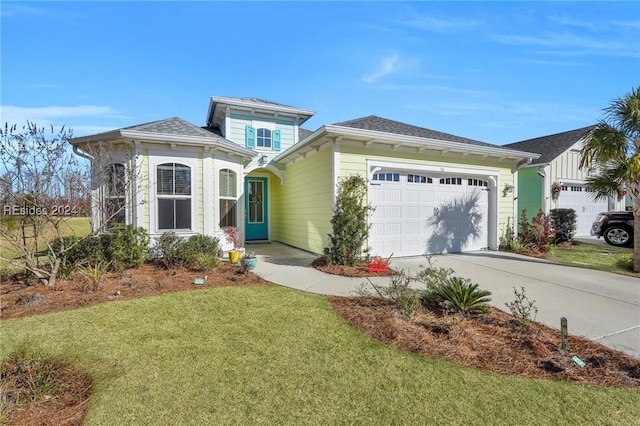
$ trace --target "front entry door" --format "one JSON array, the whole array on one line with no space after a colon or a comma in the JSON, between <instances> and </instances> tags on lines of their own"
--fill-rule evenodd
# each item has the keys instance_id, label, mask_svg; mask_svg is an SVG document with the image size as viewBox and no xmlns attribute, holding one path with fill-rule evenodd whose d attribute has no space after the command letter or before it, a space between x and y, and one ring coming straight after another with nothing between
<instances>
[{"instance_id":1,"label":"front entry door","mask_svg":"<svg viewBox=\"0 0 640 426\"><path fill-rule=\"evenodd\" d=\"M268 240L268 235L267 182L267 178L253 177L249 177L245 179L245 212L246 240Z\"/></svg>"}]
</instances>

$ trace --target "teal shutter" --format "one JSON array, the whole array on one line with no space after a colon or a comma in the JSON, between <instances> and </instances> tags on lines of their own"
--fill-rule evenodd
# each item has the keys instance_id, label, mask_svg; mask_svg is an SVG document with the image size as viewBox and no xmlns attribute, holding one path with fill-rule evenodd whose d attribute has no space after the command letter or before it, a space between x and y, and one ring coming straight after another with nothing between
<instances>
[{"instance_id":1,"label":"teal shutter","mask_svg":"<svg viewBox=\"0 0 640 426\"><path fill-rule=\"evenodd\" d=\"M272 142L273 150L276 151L280 151L281 149L281 131L279 130L274 130L272 133Z\"/></svg>"},{"instance_id":2,"label":"teal shutter","mask_svg":"<svg viewBox=\"0 0 640 426\"><path fill-rule=\"evenodd\" d=\"M246 127L245 136L245 147L248 149L254 149L255 145L256 136L255 129L251 126L247 125Z\"/></svg>"}]
</instances>

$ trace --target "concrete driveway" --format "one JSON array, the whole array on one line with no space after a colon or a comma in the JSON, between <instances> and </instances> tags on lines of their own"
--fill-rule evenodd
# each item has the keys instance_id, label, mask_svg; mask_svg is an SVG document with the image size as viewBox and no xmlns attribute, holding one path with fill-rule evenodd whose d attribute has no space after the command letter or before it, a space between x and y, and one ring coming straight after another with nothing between
<instances>
[{"instance_id":1,"label":"concrete driveway","mask_svg":"<svg viewBox=\"0 0 640 426\"><path fill-rule=\"evenodd\" d=\"M508 311L504 303L514 301L513 287L524 287L528 298L534 301L539 310L537 320L559 330L561 316L568 319L569 333L586 337L640 358L640 279L598 271L561 265L538 259L503 252L481 251L469 253L432 256L435 266L452 268L457 275L469 278L481 288L492 291L492 303L497 307ZM246 248L257 253L259 261L255 272L272 282L294 288L315 293L342 295L351 295L367 280L360 278L347 278L324 274L310 267L310 262L318 256L277 243L251 245ZM392 268L415 272L427 263L424 257L392 259ZM380 286L388 282L388 278L378 277L373 281Z\"/></svg>"}]
</instances>

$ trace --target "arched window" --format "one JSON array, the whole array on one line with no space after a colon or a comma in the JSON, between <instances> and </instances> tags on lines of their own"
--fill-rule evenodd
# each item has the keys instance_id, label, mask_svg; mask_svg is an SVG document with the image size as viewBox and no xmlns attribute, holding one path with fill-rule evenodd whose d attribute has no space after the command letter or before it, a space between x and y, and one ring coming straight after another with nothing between
<instances>
[{"instance_id":1,"label":"arched window","mask_svg":"<svg viewBox=\"0 0 640 426\"><path fill-rule=\"evenodd\" d=\"M219 173L219 197L220 227L233 227L237 226L237 190L236 173L228 169L222 169Z\"/></svg>"},{"instance_id":2,"label":"arched window","mask_svg":"<svg viewBox=\"0 0 640 426\"><path fill-rule=\"evenodd\" d=\"M157 188L158 210L158 229L163 230L191 230L191 167L176 163L165 163L157 166Z\"/></svg>"},{"instance_id":3,"label":"arched window","mask_svg":"<svg viewBox=\"0 0 640 426\"><path fill-rule=\"evenodd\" d=\"M271 130L264 128L260 128L258 129L257 130L257 147L267 148L271 148L272 146L272 134Z\"/></svg>"},{"instance_id":4,"label":"arched window","mask_svg":"<svg viewBox=\"0 0 640 426\"><path fill-rule=\"evenodd\" d=\"M107 227L114 223L126 223L126 182L125 165L114 163L107 166L105 172L105 183L103 191L103 201L104 205L103 212L103 222Z\"/></svg>"}]
</instances>

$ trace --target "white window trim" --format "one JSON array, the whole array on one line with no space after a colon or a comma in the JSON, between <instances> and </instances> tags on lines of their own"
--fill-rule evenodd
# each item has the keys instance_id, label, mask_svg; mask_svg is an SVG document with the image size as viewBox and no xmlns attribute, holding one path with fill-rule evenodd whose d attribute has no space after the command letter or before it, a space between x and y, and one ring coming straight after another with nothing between
<instances>
[{"instance_id":1,"label":"white window trim","mask_svg":"<svg viewBox=\"0 0 640 426\"><path fill-rule=\"evenodd\" d=\"M166 163L175 163L185 165L191 167L191 229L187 230L179 229L173 231L178 234L191 235L197 232L198 220L198 213L197 208L199 200L199 192L197 186L198 160L197 153L193 153L193 156L179 154L175 152L156 150L150 150L148 171L150 204L149 209L149 229L150 233L159 235L170 230L158 229L158 207L157 184L157 166Z\"/></svg>"},{"instance_id":2,"label":"white window trim","mask_svg":"<svg viewBox=\"0 0 640 426\"><path fill-rule=\"evenodd\" d=\"M159 216L160 212L158 207L156 208L157 230L159 232L168 232L172 231L177 233L190 232L194 229L194 213L193 215L194 205L193 199L194 193L194 169L193 167L178 161L173 161L165 163L159 163L155 165L156 178L157 176L157 168L162 165L169 164L173 164L174 180L175 183L175 167L176 165L188 167L190 172L190 195L180 194L159 194L157 184L155 190L156 200L190 200L191 212L190 228L173 228L159 229ZM159 203L156 203L156 206L159 207Z\"/></svg>"}]
</instances>

